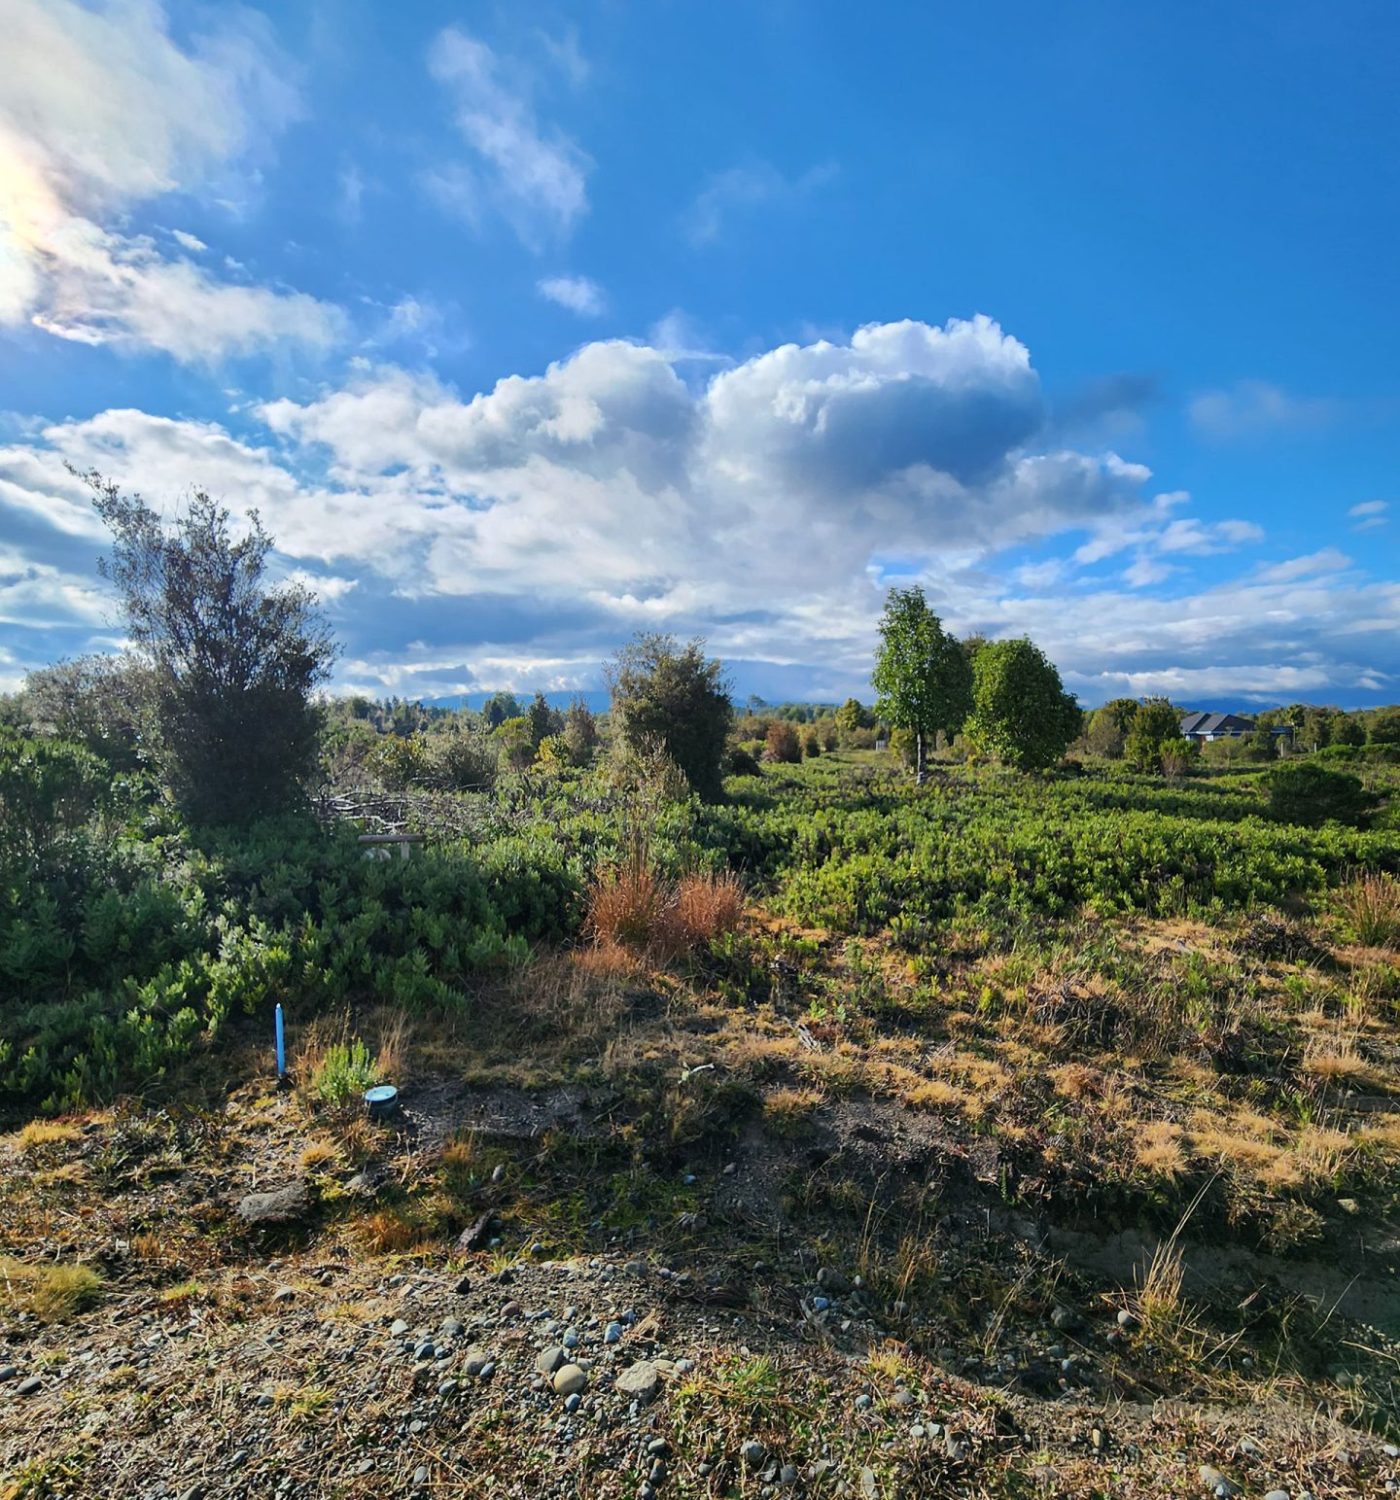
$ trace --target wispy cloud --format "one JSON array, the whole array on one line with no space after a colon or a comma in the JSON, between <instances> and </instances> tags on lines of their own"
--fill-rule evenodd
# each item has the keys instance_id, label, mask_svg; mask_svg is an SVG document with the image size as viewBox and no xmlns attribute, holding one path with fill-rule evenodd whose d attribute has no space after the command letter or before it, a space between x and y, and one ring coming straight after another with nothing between
<instances>
[{"instance_id":1,"label":"wispy cloud","mask_svg":"<svg viewBox=\"0 0 1400 1500\"><path fill-rule=\"evenodd\" d=\"M544 298L581 316L590 317L599 315L606 309L606 299L601 288L596 282L585 276L560 275L541 279L537 283L537 291Z\"/></svg>"},{"instance_id":2,"label":"wispy cloud","mask_svg":"<svg viewBox=\"0 0 1400 1500\"><path fill-rule=\"evenodd\" d=\"M1353 505L1346 514L1354 523L1351 530L1361 532L1381 528L1388 524L1387 512L1389 508L1388 502L1381 500L1373 500Z\"/></svg>"},{"instance_id":3,"label":"wispy cloud","mask_svg":"<svg viewBox=\"0 0 1400 1500\"><path fill-rule=\"evenodd\" d=\"M1327 398L1301 397L1290 394L1274 384L1257 380L1244 380L1231 387L1203 392L1192 398L1188 405L1188 417L1199 432L1214 439L1248 438L1275 432L1313 432L1331 423L1340 413L1339 403Z\"/></svg>"},{"instance_id":4,"label":"wispy cloud","mask_svg":"<svg viewBox=\"0 0 1400 1500\"><path fill-rule=\"evenodd\" d=\"M683 227L689 239L696 245L707 245L718 241L735 218L765 206L789 207L799 203L835 178L838 169L833 162L814 166L795 178L789 178L767 161L730 168L710 175L683 217Z\"/></svg>"},{"instance_id":5,"label":"wispy cloud","mask_svg":"<svg viewBox=\"0 0 1400 1500\"><path fill-rule=\"evenodd\" d=\"M479 227L487 205L500 213L527 247L538 250L548 241L565 238L588 209L586 182L592 163L584 151L562 131L541 121L531 100L528 75L509 69L490 46L458 27L448 27L435 38L429 53L429 72L453 97L455 124L471 154L467 161L445 161L423 173L423 183L443 207Z\"/></svg>"}]
</instances>

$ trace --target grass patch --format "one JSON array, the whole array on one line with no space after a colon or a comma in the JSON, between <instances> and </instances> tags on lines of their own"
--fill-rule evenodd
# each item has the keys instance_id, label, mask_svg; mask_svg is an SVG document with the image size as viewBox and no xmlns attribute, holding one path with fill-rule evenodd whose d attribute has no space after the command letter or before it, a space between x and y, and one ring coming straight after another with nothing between
<instances>
[{"instance_id":1,"label":"grass patch","mask_svg":"<svg viewBox=\"0 0 1400 1500\"><path fill-rule=\"evenodd\" d=\"M65 1321L92 1305L100 1297L103 1281L99 1273L90 1266L78 1264L36 1264L5 1257L0 1259L0 1306L13 1313L28 1313L46 1324Z\"/></svg>"},{"instance_id":2,"label":"grass patch","mask_svg":"<svg viewBox=\"0 0 1400 1500\"><path fill-rule=\"evenodd\" d=\"M1339 888L1336 898L1337 908L1351 938L1364 946L1390 948L1400 942L1400 881L1389 875L1378 873L1365 873L1354 876Z\"/></svg>"}]
</instances>

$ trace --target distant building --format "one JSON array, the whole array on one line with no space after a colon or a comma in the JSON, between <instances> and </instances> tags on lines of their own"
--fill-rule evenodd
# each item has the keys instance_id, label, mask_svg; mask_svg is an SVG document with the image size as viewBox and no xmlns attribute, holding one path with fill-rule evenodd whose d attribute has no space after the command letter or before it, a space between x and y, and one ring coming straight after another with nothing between
<instances>
[{"instance_id":1,"label":"distant building","mask_svg":"<svg viewBox=\"0 0 1400 1500\"><path fill-rule=\"evenodd\" d=\"M1227 713L1193 712L1183 716L1181 722L1181 732L1184 737L1198 743L1204 743L1227 739L1240 738L1253 733L1256 727L1254 720Z\"/></svg>"}]
</instances>

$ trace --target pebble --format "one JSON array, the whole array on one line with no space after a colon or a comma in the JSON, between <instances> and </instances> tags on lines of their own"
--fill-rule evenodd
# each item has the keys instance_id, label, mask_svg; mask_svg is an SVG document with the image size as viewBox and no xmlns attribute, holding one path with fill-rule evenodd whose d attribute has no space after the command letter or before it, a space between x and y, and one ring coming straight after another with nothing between
<instances>
[{"instance_id":1,"label":"pebble","mask_svg":"<svg viewBox=\"0 0 1400 1500\"><path fill-rule=\"evenodd\" d=\"M578 1410L582 1401L582 1396L577 1391L568 1396L565 1402L565 1410L572 1413Z\"/></svg>"},{"instance_id":2,"label":"pebble","mask_svg":"<svg viewBox=\"0 0 1400 1500\"><path fill-rule=\"evenodd\" d=\"M275 1291L272 1297L274 1303L284 1304L293 1301L297 1295L296 1289L288 1286L283 1286Z\"/></svg>"},{"instance_id":3,"label":"pebble","mask_svg":"<svg viewBox=\"0 0 1400 1500\"><path fill-rule=\"evenodd\" d=\"M763 1463L767 1455L766 1446L760 1441L756 1439L749 1439L742 1444L740 1451L740 1456L745 1466L756 1469Z\"/></svg>"},{"instance_id":4,"label":"pebble","mask_svg":"<svg viewBox=\"0 0 1400 1500\"><path fill-rule=\"evenodd\" d=\"M488 1366L492 1363L490 1354L482 1349L474 1348L468 1350L463 1365L463 1373L470 1378L480 1378Z\"/></svg>"},{"instance_id":5,"label":"pebble","mask_svg":"<svg viewBox=\"0 0 1400 1500\"><path fill-rule=\"evenodd\" d=\"M1207 1491L1219 1500L1228 1500L1242 1493L1240 1487L1212 1465L1201 1465L1199 1471L1200 1481Z\"/></svg>"},{"instance_id":6,"label":"pebble","mask_svg":"<svg viewBox=\"0 0 1400 1500\"><path fill-rule=\"evenodd\" d=\"M1289 1492L1282 1489L1275 1489L1265 1493L1264 1500L1290 1500Z\"/></svg>"},{"instance_id":7,"label":"pebble","mask_svg":"<svg viewBox=\"0 0 1400 1500\"><path fill-rule=\"evenodd\" d=\"M565 1351L557 1345L552 1345L544 1349L536 1359L534 1367L536 1372L542 1375L552 1375L566 1362Z\"/></svg>"},{"instance_id":8,"label":"pebble","mask_svg":"<svg viewBox=\"0 0 1400 1500\"><path fill-rule=\"evenodd\" d=\"M1079 1316L1074 1310L1063 1305L1057 1305L1052 1311L1050 1320L1053 1327L1059 1330L1065 1331L1073 1329L1079 1325Z\"/></svg>"},{"instance_id":9,"label":"pebble","mask_svg":"<svg viewBox=\"0 0 1400 1500\"><path fill-rule=\"evenodd\" d=\"M409 1331L409 1326L403 1319L396 1319L392 1324L390 1328L390 1335L395 1338L400 1338L406 1335Z\"/></svg>"},{"instance_id":10,"label":"pebble","mask_svg":"<svg viewBox=\"0 0 1400 1500\"><path fill-rule=\"evenodd\" d=\"M614 1345L621 1341L623 1330L622 1325L613 1320L606 1325L603 1338L606 1345Z\"/></svg>"},{"instance_id":11,"label":"pebble","mask_svg":"<svg viewBox=\"0 0 1400 1500\"><path fill-rule=\"evenodd\" d=\"M37 1376L31 1376L22 1381L16 1388L16 1393L21 1396L26 1396L37 1394L42 1388L42 1380Z\"/></svg>"},{"instance_id":12,"label":"pebble","mask_svg":"<svg viewBox=\"0 0 1400 1500\"><path fill-rule=\"evenodd\" d=\"M413 1481L414 1485L421 1487L427 1484L429 1476L429 1472L426 1466L421 1465L414 1470Z\"/></svg>"},{"instance_id":13,"label":"pebble","mask_svg":"<svg viewBox=\"0 0 1400 1500\"><path fill-rule=\"evenodd\" d=\"M873 1398L867 1393L863 1393L858 1395L854 1403L857 1410L868 1410L873 1404Z\"/></svg>"},{"instance_id":14,"label":"pebble","mask_svg":"<svg viewBox=\"0 0 1400 1500\"><path fill-rule=\"evenodd\" d=\"M576 1364L565 1364L554 1372L552 1383L555 1393L568 1396L580 1392L586 1387L588 1378L585 1372Z\"/></svg>"},{"instance_id":15,"label":"pebble","mask_svg":"<svg viewBox=\"0 0 1400 1500\"><path fill-rule=\"evenodd\" d=\"M430 1341L425 1341L416 1347L414 1355L419 1362L432 1360L436 1354L435 1346Z\"/></svg>"},{"instance_id":16,"label":"pebble","mask_svg":"<svg viewBox=\"0 0 1400 1500\"><path fill-rule=\"evenodd\" d=\"M1130 1331L1139 1327L1139 1319L1130 1311L1125 1309L1118 1312L1116 1320L1118 1327Z\"/></svg>"},{"instance_id":17,"label":"pebble","mask_svg":"<svg viewBox=\"0 0 1400 1500\"><path fill-rule=\"evenodd\" d=\"M783 1465L778 1476L779 1484L787 1486L796 1485L799 1476L796 1467L790 1463Z\"/></svg>"}]
</instances>

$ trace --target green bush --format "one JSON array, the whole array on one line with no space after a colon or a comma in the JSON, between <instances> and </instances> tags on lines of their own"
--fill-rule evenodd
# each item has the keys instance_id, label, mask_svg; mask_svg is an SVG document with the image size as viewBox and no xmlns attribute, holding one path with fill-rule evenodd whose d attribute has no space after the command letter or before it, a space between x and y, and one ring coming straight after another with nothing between
<instances>
[{"instance_id":1,"label":"green bush","mask_svg":"<svg viewBox=\"0 0 1400 1500\"><path fill-rule=\"evenodd\" d=\"M1281 822L1313 827L1332 821L1354 826L1361 824L1375 807L1377 799L1367 791L1359 778L1348 773L1328 769L1311 761L1303 761L1281 767L1270 774L1268 814Z\"/></svg>"}]
</instances>

